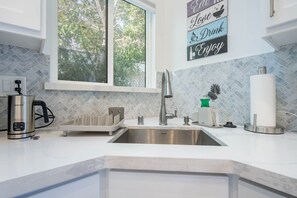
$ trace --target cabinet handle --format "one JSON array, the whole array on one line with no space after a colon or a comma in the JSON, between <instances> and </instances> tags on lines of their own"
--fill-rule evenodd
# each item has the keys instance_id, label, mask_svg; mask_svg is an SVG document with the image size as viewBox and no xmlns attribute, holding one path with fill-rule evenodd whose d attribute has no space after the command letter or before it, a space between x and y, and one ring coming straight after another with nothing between
<instances>
[{"instance_id":1,"label":"cabinet handle","mask_svg":"<svg viewBox=\"0 0 297 198\"><path fill-rule=\"evenodd\" d=\"M275 13L275 8L274 10L275 5L274 4L274 0L270 0L270 17L273 17Z\"/></svg>"}]
</instances>

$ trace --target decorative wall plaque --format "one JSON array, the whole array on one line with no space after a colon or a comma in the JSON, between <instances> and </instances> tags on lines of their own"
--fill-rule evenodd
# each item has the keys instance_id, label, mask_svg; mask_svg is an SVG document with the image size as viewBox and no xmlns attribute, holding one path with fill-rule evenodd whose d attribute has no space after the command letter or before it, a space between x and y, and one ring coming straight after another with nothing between
<instances>
[{"instance_id":1,"label":"decorative wall plaque","mask_svg":"<svg viewBox=\"0 0 297 198\"><path fill-rule=\"evenodd\" d=\"M187 36L187 57L188 61L206 57L215 55L227 52L228 46L227 48L228 18L228 4L227 0L191 0L187 5L187 13L188 17L187 22L187 27L188 31Z\"/></svg>"}]
</instances>

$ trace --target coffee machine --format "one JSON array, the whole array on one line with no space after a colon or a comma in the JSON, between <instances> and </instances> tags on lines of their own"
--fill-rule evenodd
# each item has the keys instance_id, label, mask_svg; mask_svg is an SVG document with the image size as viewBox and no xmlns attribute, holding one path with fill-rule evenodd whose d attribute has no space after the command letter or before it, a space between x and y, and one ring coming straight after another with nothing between
<instances>
[{"instance_id":1,"label":"coffee machine","mask_svg":"<svg viewBox=\"0 0 297 198\"><path fill-rule=\"evenodd\" d=\"M29 95L9 95L8 98L8 120L7 124L8 139L21 139L33 137L35 134L35 106L41 106L43 112L44 122L47 123L49 122L49 118L45 101L35 100L35 96Z\"/></svg>"}]
</instances>

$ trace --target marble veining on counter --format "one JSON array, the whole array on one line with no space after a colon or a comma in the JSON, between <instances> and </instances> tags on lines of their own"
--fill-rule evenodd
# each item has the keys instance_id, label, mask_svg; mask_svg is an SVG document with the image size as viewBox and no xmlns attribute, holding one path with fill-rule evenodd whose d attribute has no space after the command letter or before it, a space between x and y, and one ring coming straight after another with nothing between
<instances>
[{"instance_id":1,"label":"marble veining on counter","mask_svg":"<svg viewBox=\"0 0 297 198\"><path fill-rule=\"evenodd\" d=\"M246 132L240 127L236 129L221 128L217 129L195 126L182 126L182 119L169 120L169 126L158 126L158 119L145 118L145 126L138 126L135 120L129 120L125 122L125 126L131 128L161 128L200 129L212 135L227 145L218 147L210 146L176 145L115 144L107 143L113 136L93 133L70 133L68 137L62 137L62 131L47 131L39 132L40 140L16 141L7 140L5 134L0 134L0 156L1 160L0 167L0 192L10 196L38 189L85 175L109 169L167 171L197 173L213 173L234 174L238 176L286 193L297 196L297 155L293 152L297 150L297 134L288 132L283 135L265 135ZM23 184L17 189L12 187L18 184Z\"/></svg>"}]
</instances>

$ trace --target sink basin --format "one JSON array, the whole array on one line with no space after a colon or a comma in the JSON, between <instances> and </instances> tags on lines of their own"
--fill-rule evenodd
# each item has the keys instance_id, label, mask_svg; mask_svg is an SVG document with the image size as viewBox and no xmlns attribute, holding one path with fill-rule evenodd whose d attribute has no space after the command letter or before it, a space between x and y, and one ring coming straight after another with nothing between
<instances>
[{"instance_id":1,"label":"sink basin","mask_svg":"<svg viewBox=\"0 0 297 198\"><path fill-rule=\"evenodd\" d=\"M215 139L204 132L200 130L187 130L165 129L123 129L115 135L115 137L110 140L109 143L126 143L149 144L166 144L189 145L200 145L219 146L223 145L219 143Z\"/></svg>"}]
</instances>

